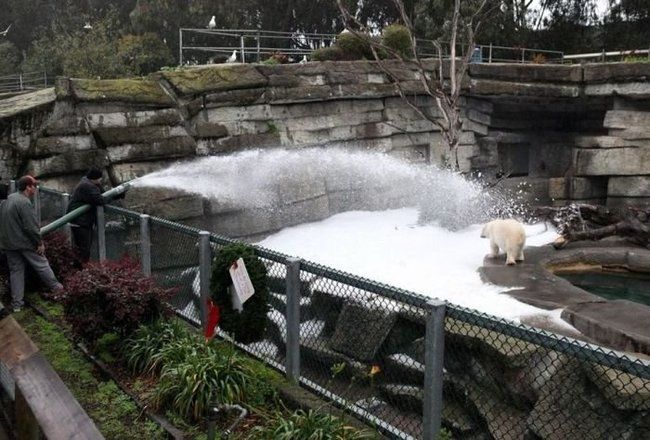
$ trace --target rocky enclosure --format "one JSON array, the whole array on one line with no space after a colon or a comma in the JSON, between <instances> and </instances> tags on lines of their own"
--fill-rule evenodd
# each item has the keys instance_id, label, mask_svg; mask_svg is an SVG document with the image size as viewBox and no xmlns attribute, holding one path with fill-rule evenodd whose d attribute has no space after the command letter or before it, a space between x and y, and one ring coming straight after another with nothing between
<instances>
[{"instance_id":1,"label":"rocky enclosure","mask_svg":"<svg viewBox=\"0 0 650 440\"><path fill-rule=\"evenodd\" d=\"M272 66L240 64L208 66L161 72L142 79L104 80L58 79L55 91L41 91L0 101L0 176L5 179L31 171L48 186L67 191L90 164L103 167L114 185L165 167L174 162L206 155L222 155L253 148L338 147L386 152L410 162L439 164L442 156L441 135L433 125L420 119L396 94L395 88L373 62L329 62ZM500 174L510 175L503 184L523 190L532 201L562 204L571 199L612 205L644 203L650 200L650 86L650 63L613 63L576 66L471 64L466 81L463 105L464 123L459 154L462 171L491 179ZM128 200L132 207L174 219L207 217L225 210L191 195L152 190ZM396 65L406 90L420 96L420 84L414 72ZM237 236L265 231L244 231L245 221L225 232ZM427 111L438 112L432 102L423 95L418 98ZM303 206L287 206L288 211L304 211ZM321 194L305 198L313 203ZM205 226L219 227L219 220Z\"/></svg>"}]
</instances>

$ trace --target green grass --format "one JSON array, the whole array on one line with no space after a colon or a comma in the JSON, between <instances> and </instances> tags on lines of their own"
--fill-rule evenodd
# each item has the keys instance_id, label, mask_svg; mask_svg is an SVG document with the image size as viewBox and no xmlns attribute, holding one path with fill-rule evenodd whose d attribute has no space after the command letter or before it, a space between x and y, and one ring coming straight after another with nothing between
<instances>
[{"instance_id":1,"label":"green grass","mask_svg":"<svg viewBox=\"0 0 650 440\"><path fill-rule=\"evenodd\" d=\"M63 333L61 329L27 309L23 312L14 315L25 331L48 359L61 378L66 384L72 393L95 423L107 440L127 440L160 439L165 438L164 432L158 425L147 418L127 395L121 391L113 381L105 381L95 376L94 367Z\"/></svg>"}]
</instances>

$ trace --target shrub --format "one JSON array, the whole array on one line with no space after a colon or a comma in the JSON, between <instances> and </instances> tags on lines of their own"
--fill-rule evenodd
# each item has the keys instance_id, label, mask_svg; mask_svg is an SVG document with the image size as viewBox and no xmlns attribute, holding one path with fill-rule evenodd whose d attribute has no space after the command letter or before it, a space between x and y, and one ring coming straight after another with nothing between
<instances>
[{"instance_id":1,"label":"shrub","mask_svg":"<svg viewBox=\"0 0 650 440\"><path fill-rule=\"evenodd\" d=\"M645 63L650 62L650 57L643 55L645 56L635 55L627 55L629 56L625 56L624 61L626 63Z\"/></svg>"},{"instance_id":2,"label":"shrub","mask_svg":"<svg viewBox=\"0 0 650 440\"><path fill-rule=\"evenodd\" d=\"M263 440L319 439L356 440L377 438L376 434L366 430L360 431L345 424L343 420L329 414L312 410L306 412L302 410L298 410L287 416L280 412L274 412L265 425L252 428L252 438Z\"/></svg>"},{"instance_id":3,"label":"shrub","mask_svg":"<svg viewBox=\"0 0 650 440\"><path fill-rule=\"evenodd\" d=\"M349 60L368 59L374 59L370 44L371 40L371 36L367 35L359 37L354 34L349 32L338 34L335 44L342 50L344 58Z\"/></svg>"},{"instance_id":4,"label":"shrub","mask_svg":"<svg viewBox=\"0 0 650 440\"><path fill-rule=\"evenodd\" d=\"M267 272L265 266L256 256L253 248L244 244L239 243L226 246L220 250L213 263L211 282L211 295L215 303L219 306L221 313L220 327L225 331L233 334L234 340L246 344L264 339L267 319L266 315L269 309L268 302ZM234 310L230 292L232 281L228 270L232 263L241 257L243 259L255 291L254 295L245 302L241 312Z\"/></svg>"},{"instance_id":5,"label":"shrub","mask_svg":"<svg viewBox=\"0 0 650 440\"><path fill-rule=\"evenodd\" d=\"M412 58L413 54L411 40L407 26L397 24L393 24L384 28L382 34L382 44L392 49L405 58Z\"/></svg>"},{"instance_id":6,"label":"shrub","mask_svg":"<svg viewBox=\"0 0 650 440\"><path fill-rule=\"evenodd\" d=\"M344 54L341 48L334 46L329 46L331 47L326 47L315 50L311 53L310 58L315 61L338 61L344 59Z\"/></svg>"},{"instance_id":7,"label":"shrub","mask_svg":"<svg viewBox=\"0 0 650 440\"><path fill-rule=\"evenodd\" d=\"M67 235L59 231L47 235L43 237L45 248L46 256L54 273L61 282L65 281L70 275L81 269L82 263L77 253L71 245Z\"/></svg>"},{"instance_id":8,"label":"shrub","mask_svg":"<svg viewBox=\"0 0 650 440\"><path fill-rule=\"evenodd\" d=\"M153 322L139 327L126 342L124 349L126 359L127 367L137 373L142 373L156 370L158 360L160 359L159 353L169 344L174 341L185 341L190 338L190 334L184 324L177 320L157 320Z\"/></svg>"},{"instance_id":9,"label":"shrub","mask_svg":"<svg viewBox=\"0 0 650 440\"><path fill-rule=\"evenodd\" d=\"M545 64L547 63L547 59L545 55L541 53L535 53L532 58L531 61L532 64Z\"/></svg>"},{"instance_id":10,"label":"shrub","mask_svg":"<svg viewBox=\"0 0 650 440\"><path fill-rule=\"evenodd\" d=\"M213 404L245 402L247 391L257 383L257 379L245 366L241 361L241 356L234 353L230 356L226 356L213 350L201 350L178 361L165 364L162 369L159 382L153 395L153 405L158 408L169 407L184 418L191 420L199 420L205 416L208 406Z\"/></svg>"},{"instance_id":11,"label":"shrub","mask_svg":"<svg viewBox=\"0 0 650 440\"><path fill-rule=\"evenodd\" d=\"M284 53L277 51L275 51L265 62L265 63L270 64L285 64L289 63L289 59L287 55Z\"/></svg>"},{"instance_id":12,"label":"shrub","mask_svg":"<svg viewBox=\"0 0 650 440\"><path fill-rule=\"evenodd\" d=\"M154 280L141 274L139 265L127 256L117 261L100 263L89 263L83 269L68 277L62 297L66 317L77 334L87 341L93 343L105 333L114 332L123 337L129 335L142 323L150 322L159 316L163 310L162 303L173 295L175 289L163 289L155 286Z\"/></svg>"}]
</instances>

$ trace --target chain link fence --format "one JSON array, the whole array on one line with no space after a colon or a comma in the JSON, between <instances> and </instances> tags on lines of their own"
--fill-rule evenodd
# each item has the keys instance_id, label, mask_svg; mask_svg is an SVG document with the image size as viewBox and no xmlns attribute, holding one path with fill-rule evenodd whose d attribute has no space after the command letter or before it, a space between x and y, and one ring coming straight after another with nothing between
<instances>
[{"instance_id":1,"label":"chain link fence","mask_svg":"<svg viewBox=\"0 0 650 440\"><path fill-rule=\"evenodd\" d=\"M650 439L650 361L480 313L308 262L257 247L257 254L268 269L270 301L266 333L261 341L239 347L300 381L303 385L332 400L392 438L435 438L440 424L458 439ZM142 261L161 285L178 289L170 305L182 316L200 328L204 290L200 281L209 282L202 259L210 259L233 240L209 233L209 253L201 252L201 234L198 229L112 206L105 207L105 256L111 260L126 254ZM41 190L41 212L61 212L51 192Z\"/></svg>"}]
</instances>

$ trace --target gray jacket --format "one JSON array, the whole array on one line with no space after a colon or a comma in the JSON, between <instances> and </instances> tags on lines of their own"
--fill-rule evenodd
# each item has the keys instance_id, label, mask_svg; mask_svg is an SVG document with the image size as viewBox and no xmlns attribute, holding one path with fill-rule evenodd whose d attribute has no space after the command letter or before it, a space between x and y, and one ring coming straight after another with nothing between
<instances>
[{"instance_id":1,"label":"gray jacket","mask_svg":"<svg viewBox=\"0 0 650 440\"><path fill-rule=\"evenodd\" d=\"M41 242L40 229L37 220L34 208L30 200L23 194L19 192L8 195L7 199L0 204L0 249L5 250L35 250Z\"/></svg>"}]
</instances>

